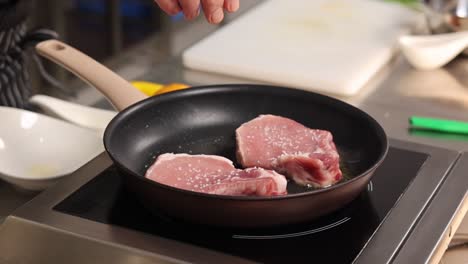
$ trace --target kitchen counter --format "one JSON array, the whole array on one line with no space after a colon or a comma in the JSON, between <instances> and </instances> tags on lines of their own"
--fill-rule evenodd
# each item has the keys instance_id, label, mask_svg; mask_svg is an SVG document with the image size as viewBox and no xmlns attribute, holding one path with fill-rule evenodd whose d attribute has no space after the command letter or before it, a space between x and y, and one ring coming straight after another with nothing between
<instances>
[{"instance_id":1,"label":"kitchen counter","mask_svg":"<svg viewBox=\"0 0 468 264\"><path fill-rule=\"evenodd\" d=\"M461 151L468 151L468 136L415 132L409 130L408 118L413 115L467 120L468 106L468 78L466 74L468 67L468 57L460 57L442 69L427 71L419 71L412 68L401 55L396 55L392 61L383 69L375 75L357 95L350 97L343 97L327 94L359 107L381 122L390 137L407 141L421 143ZM209 25L202 18L191 23L183 21L166 21L165 32L149 39L105 63L110 68L128 80L141 80L159 83L170 83L175 82L193 85L205 85L225 83L262 83L255 81L197 71L183 67L180 55L183 50L217 30L218 26ZM65 99L82 104L110 109L111 105L95 89L84 84L78 80L74 80L68 87L78 92L77 97ZM239 13L231 14L227 17L226 24L254 4L253 1L246 1Z\"/></svg>"},{"instance_id":2,"label":"kitchen counter","mask_svg":"<svg viewBox=\"0 0 468 264\"><path fill-rule=\"evenodd\" d=\"M468 121L468 76L466 72L468 68L468 58L460 57L442 69L430 71L418 71L412 68L401 56L397 55L393 60L372 79L360 93L352 97L340 97L329 94L358 107L369 113L381 123L390 137L406 141L430 145L458 151L468 151L468 136L415 132L409 130L408 118L413 115L458 119ZM184 68L180 56L183 50L215 31L220 27L209 25L201 18L192 22L166 20L164 27L165 31L148 39L144 42L124 52L119 56L111 59L104 64L128 80L141 80L162 83L170 83L175 82L193 85L202 85L226 83L260 83L254 81L196 71ZM44 88L47 93L77 103L110 109L111 105L93 88L88 86L79 80L73 80L66 86L78 92L76 97L65 97L61 94L55 94L53 90ZM18 194L4 183L0 183L0 209L0 217L8 214L15 208L34 197L34 194ZM241 10L237 13L228 15L225 23L228 23L260 1L243 0ZM459 214L463 215L467 208L460 208Z\"/></svg>"}]
</instances>

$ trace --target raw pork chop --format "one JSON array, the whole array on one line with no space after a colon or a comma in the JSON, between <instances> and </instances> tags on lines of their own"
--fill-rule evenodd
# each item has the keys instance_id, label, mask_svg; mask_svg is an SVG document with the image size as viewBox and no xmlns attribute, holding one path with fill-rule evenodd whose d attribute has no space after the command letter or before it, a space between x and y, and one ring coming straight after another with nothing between
<instances>
[{"instance_id":1,"label":"raw pork chop","mask_svg":"<svg viewBox=\"0 0 468 264\"><path fill-rule=\"evenodd\" d=\"M297 183L303 185L311 185L317 187L325 187L334 184L342 178L342 173L339 166L339 155L330 132L324 130L310 129L297 122L287 118L271 115L260 115L260 116L240 126L236 131L237 149L237 157L239 162L245 167L261 167L267 169L273 169L291 178Z\"/></svg>"},{"instance_id":2,"label":"raw pork chop","mask_svg":"<svg viewBox=\"0 0 468 264\"><path fill-rule=\"evenodd\" d=\"M260 168L250 168L243 170L236 169L233 165L231 161L223 157L212 155L199 155L177 154L168 153L160 155L156 161L146 172L146 177L157 182L171 186L187 190L206 193L224 195L274 196L273 195L287 194L286 188L287 182L285 177L271 170L267 170Z\"/></svg>"}]
</instances>

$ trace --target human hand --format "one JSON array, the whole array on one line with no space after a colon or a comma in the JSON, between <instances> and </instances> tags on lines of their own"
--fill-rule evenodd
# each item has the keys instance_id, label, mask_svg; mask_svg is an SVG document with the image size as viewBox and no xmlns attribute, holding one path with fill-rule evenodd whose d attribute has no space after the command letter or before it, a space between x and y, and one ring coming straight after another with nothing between
<instances>
[{"instance_id":1,"label":"human hand","mask_svg":"<svg viewBox=\"0 0 468 264\"><path fill-rule=\"evenodd\" d=\"M239 7L239 0L155 0L155 1L163 11L170 15L174 15L182 11L183 11L185 18L189 20L196 18L200 12L200 3L206 18L209 23L216 24L220 23L224 17L224 10L231 12L235 12Z\"/></svg>"}]
</instances>

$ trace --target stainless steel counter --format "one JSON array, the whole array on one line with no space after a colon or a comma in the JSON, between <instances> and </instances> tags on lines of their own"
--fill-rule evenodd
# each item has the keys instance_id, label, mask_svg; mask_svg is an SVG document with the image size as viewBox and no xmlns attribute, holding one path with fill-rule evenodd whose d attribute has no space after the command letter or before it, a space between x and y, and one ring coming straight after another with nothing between
<instances>
[{"instance_id":1,"label":"stainless steel counter","mask_svg":"<svg viewBox=\"0 0 468 264\"><path fill-rule=\"evenodd\" d=\"M365 110L382 124L390 137L408 141L426 144L455 150L468 151L468 136L413 131L409 130L408 118L413 115L456 119L468 121L468 87L458 80L464 77L463 67L468 67L468 59L460 58L446 69L424 72L413 70L402 57L398 57L391 65L381 71L357 96L345 98L327 94L343 100ZM201 85L225 83L258 83L249 80L245 80L190 70L184 68L179 58L170 59L166 64L160 64L137 78L160 83L181 82L193 85ZM103 106L102 100L96 105Z\"/></svg>"},{"instance_id":2,"label":"stainless steel counter","mask_svg":"<svg viewBox=\"0 0 468 264\"><path fill-rule=\"evenodd\" d=\"M105 207L107 196L91 196L90 203L95 203L96 206L80 202L81 198L66 203L79 210L71 212L63 207L63 201L84 190L84 186L96 181L96 177L112 163L109 157L104 153L67 178L48 190L10 216L0 228L0 263L88 263L93 262L108 263L252 263L246 255L226 254L223 250L210 247L208 243L199 245L174 237L167 237L160 233L153 233L147 229L134 228L145 224L137 221L135 226L128 226L109 215L110 219L102 221L87 217L79 212L93 211L97 208L111 214ZM378 220L379 226L356 256L354 263L407 263L409 259L413 263L427 263L440 237L454 226L448 226L455 210L459 207L468 182L468 178L462 173L467 169L468 163L457 164L457 160L468 158L466 154L461 157L458 152L390 139L391 148L412 152L424 160L417 168L417 172L401 194L396 196L398 201L386 215L383 219ZM112 207L131 218L141 216L126 210L124 204L114 203ZM383 193L378 190L390 183L387 178L382 186L376 183L372 189L377 190L377 196ZM372 216L365 213L366 209L354 211L362 215L372 223ZM306 239L304 240L289 240L284 243L315 243ZM265 244L246 244L250 246L274 245L273 241L265 240ZM111 177L117 186L121 183L117 177ZM100 187L93 186L85 192L93 192ZM165 225L155 219L150 225ZM294 259L300 262L307 262L307 255L305 259ZM381 203L375 202L370 203L373 208ZM187 235L204 239L195 233ZM237 247L235 242L226 246ZM283 254L275 251L268 254ZM131 199L128 192L124 197ZM350 233L365 231L360 229ZM223 239L219 237L219 243L223 243ZM284 244L280 242L280 248L284 248ZM211 234L206 233L207 240Z\"/></svg>"}]
</instances>

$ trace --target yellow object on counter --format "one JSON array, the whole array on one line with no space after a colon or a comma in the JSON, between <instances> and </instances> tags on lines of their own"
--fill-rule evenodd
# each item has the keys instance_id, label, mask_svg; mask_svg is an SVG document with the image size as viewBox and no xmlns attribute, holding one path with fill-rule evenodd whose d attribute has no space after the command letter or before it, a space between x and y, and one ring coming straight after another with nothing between
<instances>
[{"instance_id":1,"label":"yellow object on counter","mask_svg":"<svg viewBox=\"0 0 468 264\"><path fill-rule=\"evenodd\" d=\"M133 81L130 83L146 95L149 96L154 96L173 91L184 89L189 87L188 85L179 83L173 83L165 85L161 84L143 81Z\"/></svg>"},{"instance_id":2,"label":"yellow object on counter","mask_svg":"<svg viewBox=\"0 0 468 264\"><path fill-rule=\"evenodd\" d=\"M171 83L173 84L169 84L163 87L157 94L161 94L178 90L189 88L189 86L184 84L178 83Z\"/></svg>"},{"instance_id":3,"label":"yellow object on counter","mask_svg":"<svg viewBox=\"0 0 468 264\"><path fill-rule=\"evenodd\" d=\"M148 96L152 96L161 90L164 86L165 85L160 84L142 81L133 81L130 83L146 95Z\"/></svg>"}]
</instances>

